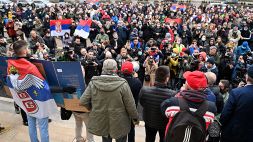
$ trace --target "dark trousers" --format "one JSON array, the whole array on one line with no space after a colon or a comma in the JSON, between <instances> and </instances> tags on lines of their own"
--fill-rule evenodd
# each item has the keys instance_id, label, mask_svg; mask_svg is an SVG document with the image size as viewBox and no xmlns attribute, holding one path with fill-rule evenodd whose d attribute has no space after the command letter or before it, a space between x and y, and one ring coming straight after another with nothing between
<instances>
[{"instance_id":1,"label":"dark trousers","mask_svg":"<svg viewBox=\"0 0 253 142\"><path fill-rule=\"evenodd\" d=\"M128 142L135 142L135 126L132 122L131 125L131 129L128 135Z\"/></svg>"},{"instance_id":2,"label":"dark trousers","mask_svg":"<svg viewBox=\"0 0 253 142\"><path fill-rule=\"evenodd\" d=\"M29 121L27 121L27 116L25 111L24 110L20 108L21 112L21 115L24 123Z\"/></svg>"},{"instance_id":3,"label":"dark trousers","mask_svg":"<svg viewBox=\"0 0 253 142\"><path fill-rule=\"evenodd\" d=\"M126 136L116 139L116 142L126 142L127 140L127 136ZM102 137L102 142L112 142L112 138L110 137Z\"/></svg>"},{"instance_id":4,"label":"dark trousers","mask_svg":"<svg viewBox=\"0 0 253 142\"><path fill-rule=\"evenodd\" d=\"M159 132L160 140L160 142L164 142L164 137L165 129L155 129L150 127L146 125L145 124L146 138L146 142L155 142L155 140L157 132Z\"/></svg>"}]
</instances>

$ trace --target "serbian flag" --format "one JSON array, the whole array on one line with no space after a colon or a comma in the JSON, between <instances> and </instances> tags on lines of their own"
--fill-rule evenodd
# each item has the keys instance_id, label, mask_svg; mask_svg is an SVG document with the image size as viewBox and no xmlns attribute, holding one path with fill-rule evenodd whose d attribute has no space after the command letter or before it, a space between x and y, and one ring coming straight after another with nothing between
<instances>
[{"instance_id":1,"label":"serbian flag","mask_svg":"<svg viewBox=\"0 0 253 142\"><path fill-rule=\"evenodd\" d=\"M91 23L92 25L92 20L90 19L86 20L80 20L80 21L74 33L74 35L77 35L85 39L87 39L89 35L90 29Z\"/></svg>"},{"instance_id":2,"label":"serbian flag","mask_svg":"<svg viewBox=\"0 0 253 142\"><path fill-rule=\"evenodd\" d=\"M13 98L17 105L21 107L28 115L38 118L44 118L48 117L53 113L57 112L57 107L55 102L51 94L49 86L45 79L41 74L35 65L23 58L19 58L21 59L8 59L7 64L8 64L7 71L7 84L13 97Z\"/></svg>"},{"instance_id":3,"label":"serbian flag","mask_svg":"<svg viewBox=\"0 0 253 142\"><path fill-rule=\"evenodd\" d=\"M176 11L178 9L181 11L185 11L186 9L186 5L173 4L170 8L171 11Z\"/></svg>"},{"instance_id":4,"label":"serbian flag","mask_svg":"<svg viewBox=\"0 0 253 142\"><path fill-rule=\"evenodd\" d=\"M181 24L182 23L182 19L180 18L173 19L169 18L166 18L165 21L165 23L172 23L177 22L175 23Z\"/></svg>"},{"instance_id":5,"label":"serbian flag","mask_svg":"<svg viewBox=\"0 0 253 142\"><path fill-rule=\"evenodd\" d=\"M70 35L70 28L72 21L71 19L66 19L64 20L50 20L50 26L51 36L62 36L66 33L69 33Z\"/></svg>"}]
</instances>

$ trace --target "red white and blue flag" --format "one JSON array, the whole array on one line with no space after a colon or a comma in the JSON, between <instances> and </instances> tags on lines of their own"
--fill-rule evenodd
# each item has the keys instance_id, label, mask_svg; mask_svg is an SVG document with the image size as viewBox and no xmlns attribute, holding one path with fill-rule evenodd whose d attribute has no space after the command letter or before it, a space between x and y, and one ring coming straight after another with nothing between
<instances>
[{"instance_id":1,"label":"red white and blue flag","mask_svg":"<svg viewBox=\"0 0 253 142\"><path fill-rule=\"evenodd\" d=\"M178 9L181 11L185 11L187 7L186 5L173 4L170 8L171 11L176 11Z\"/></svg>"},{"instance_id":2,"label":"red white and blue flag","mask_svg":"<svg viewBox=\"0 0 253 142\"><path fill-rule=\"evenodd\" d=\"M70 28L72 21L71 19L65 19L63 20L50 20L50 26L51 36L62 36L66 33L69 33L70 35Z\"/></svg>"},{"instance_id":3,"label":"red white and blue flag","mask_svg":"<svg viewBox=\"0 0 253 142\"><path fill-rule=\"evenodd\" d=\"M74 35L77 35L83 38L87 39L89 35L90 31L90 27L92 23L92 20L90 19L86 20L80 20L80 21L74 33Z\"/></svg>"},{"instance_id":4,"label":"red white and blue flag","mask_svg":"<svg viewBox=\"0 0 253 142\"><path fill-rule=\"evenodd\" d=\"M165 18L165 23L174 23L175 22L179 24L182 24L182 19L180 18L170 19L172 18Z\"/></svg>"},{"instance_id":5,"label":"red white and blue flag","mask_svg":"<svg viewBox=\"0 0 253 142\"><path fill-rule=\"evenodd\" d=\"M23 58L19 58L21 59L10 59L7 61L8 65L7 72L8 75L7 80L7 84L13 97L13 98L17 105L18 105L29 115L38 118L44 118L48 117L53 113L57 112L57 107L55 102L51 94L49 86L47 82L43 76L41 74L35 65Z\"/></svg>"}]
</instances>

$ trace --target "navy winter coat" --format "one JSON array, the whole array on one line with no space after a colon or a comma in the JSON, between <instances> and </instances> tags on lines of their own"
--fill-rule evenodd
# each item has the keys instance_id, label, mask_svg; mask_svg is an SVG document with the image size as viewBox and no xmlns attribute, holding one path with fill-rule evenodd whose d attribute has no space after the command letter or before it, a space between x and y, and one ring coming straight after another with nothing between
<instances>
[{"instance_id":1,"label":"navy winter coat","mask_svg":"<svg viewBox=\"0 0 253 142\"><path fill-rule=\"evenodd\" d=\"M247 85L247 86L240 88L233 89L229 94L231 94L230 95L221 114L220 121L222 125L222 142L253 142L253 95L252 91L253 89L253 85Z\"/></svg>"}]
</instances>

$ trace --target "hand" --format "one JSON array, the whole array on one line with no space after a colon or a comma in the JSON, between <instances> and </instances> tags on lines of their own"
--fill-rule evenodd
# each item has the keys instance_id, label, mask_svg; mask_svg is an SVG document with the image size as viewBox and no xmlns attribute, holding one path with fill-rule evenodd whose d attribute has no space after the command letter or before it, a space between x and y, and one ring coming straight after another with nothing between
<instances>
[{"instance_id":1,"label":"hand","mask_svg":"<svg viewBox=\"0 0 253 142\"><path fill-rule=\"evenodd\" d=\"M139 120L137 119L133 119L133 124L135 125L139 125Z\"/></svg>"},{"instance_id":2,"label":"hand","mask_svg":"<svg viewBox=\"0 0 253 142\"><path fill-rule=\"evenodd\" d=\"M75 92L76 92L76 88L72 86L67 86L69 87L63 87L63 92L70 93L71 94Z\"/></svg>"},{"instance_id":3,"label":"hand","mask_svg":"<svg viewBox=\"0 0 253 142\"><path fill-rule=\"evenodd\" d=\"M180 89L180 91L186 90L186 85L184 83L183 85Z\"/></svg>"},{"instance_id":4,"label":"hand","mask_svg":"<svg viewBox=\"0 0 253 142\"><path fill-rule=\"evenodd\" d=\"M233 67L233 65L231 64L229 66L231 70Z\"/></svg>"},{"instance_id":5,"label":"hand","mask_svg":"<svg viewBox=\"0 0 253 142\"><path fill-rule=\"evenodd\" d=\"M117 52L115 50L111 50L112 55L113 54Z\"/></svg>"},{"instance_id":6,"label":"hand","mask_svg":"<svg viewBox=\"0 0 253 142\"><path fill-rule=\"evenodd\" d=\"M95 62L93 62L93 66L97 66L99 65Z\"/></svg>"},{"instance_id":7,"label":"hand","mask_svg":"<svg viewBox=\"0 0 253 142\"><path fill-rule=\"evenodd\" d=\"M241 81L238 86L238 89L240 87L244 87L246 84L242 81Z\"/></svg>"}]
</instances>

